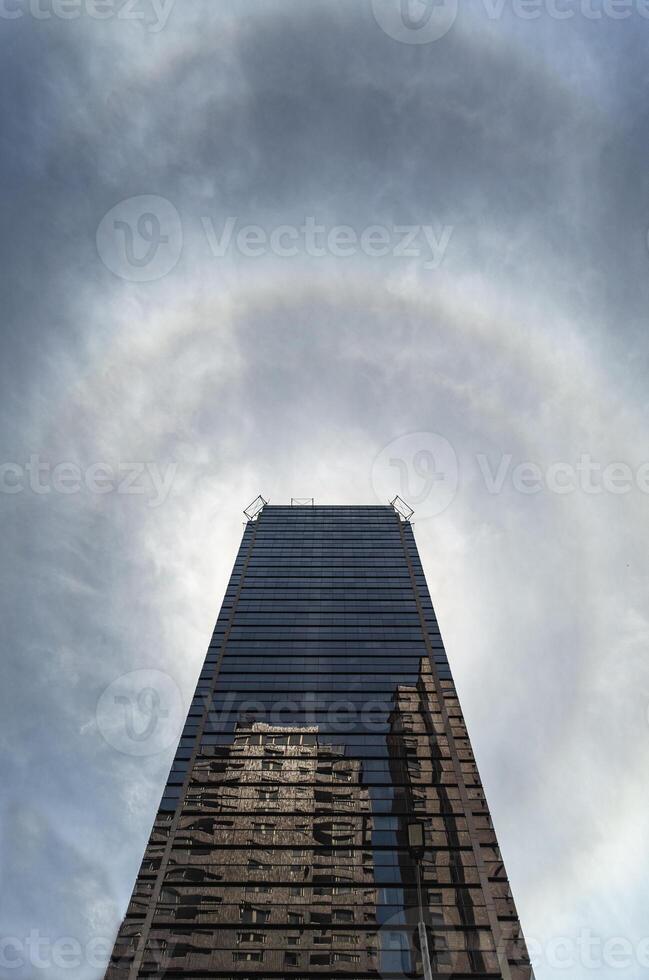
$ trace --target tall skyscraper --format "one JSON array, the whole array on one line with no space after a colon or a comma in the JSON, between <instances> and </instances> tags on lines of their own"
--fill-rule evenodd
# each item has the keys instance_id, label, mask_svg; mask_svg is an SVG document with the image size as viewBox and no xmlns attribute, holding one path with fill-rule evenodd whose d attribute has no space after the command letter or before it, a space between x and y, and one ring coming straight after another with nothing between
<instances>
[{"instance_id":1,"label":"tall skyscraper","mask_svg":"<svg viewBox=\"0 0 649 980\"><path fill-rule=\"evenodd\" d=\"M151 977L310 977L314 976L530 979L531 968L409 520L409 511L397 500L394 506L269 506L259 497L250 516L128 909L117 938L107 977L111 980Z\"/></svg>"}]
</instances>

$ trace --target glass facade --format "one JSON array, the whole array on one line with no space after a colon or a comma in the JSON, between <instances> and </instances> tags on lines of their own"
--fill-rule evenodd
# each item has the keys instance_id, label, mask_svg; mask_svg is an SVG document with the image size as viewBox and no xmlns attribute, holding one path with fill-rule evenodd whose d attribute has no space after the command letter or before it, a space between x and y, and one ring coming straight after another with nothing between
<instances>
[{"instance_id":1,"label":"glass facade","mask_svg":"<svg viewBox=\"0 0 649 980\"><path fill-rule=\"evenodd\" d=\"M132 896L116 942L107 977L112 980L142 977L418 977L530 979L531 969L411 527L390 507L265 506L247 526Z\"/></svg>"}]
</instances>

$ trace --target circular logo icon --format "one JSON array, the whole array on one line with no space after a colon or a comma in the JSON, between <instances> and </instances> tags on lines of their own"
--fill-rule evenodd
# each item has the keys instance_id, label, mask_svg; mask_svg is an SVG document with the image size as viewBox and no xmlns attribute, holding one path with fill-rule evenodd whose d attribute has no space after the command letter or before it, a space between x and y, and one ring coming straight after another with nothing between
<instances>
[{"instance_id":1,"label":"circular logo icon","mask_svg":"<svg viewBox=\"0 0 649 980\"><path fill-rule=\"evenodd\" d=\"M458 461L455 451L447 439L438 434L424 431L403 435L392 441L375 457L372 469L372 485L377 498L382 501L390 500L397 494L414 509L417 521L443 513L455 497L458 487Z\"/></svg>"},{"instance_id":2,"label":"circular logo icon","mask_svg":"<svg viewBox=\"0 0 649 980\"><path fill-rule=\"evenodd\" d=\"M99 223L96 235L97 250L102 261L111 272L127 281L144 282L160 279L171 271L179 260L183 243L183 234L180 216L173 204L165 198L154 195L140 195L123 200L106 213Z\"/></svg>"},{"instance_id":3,"label":"circular logo icon","mask_svg":"<svg viewBox=\"0 0 649 980\"><path fill-rule=\"evenodd\" d=\"M445 36L453 26L458 13L458 0L372 0L372 11L378 25L387 35L399 42L409 44L425 44L433 42Z\"/></svg>"},{"instance_id":4,"label":"circular logo icon","mask_svg":"<svg viewBox=\"0 0 649 980\"><path fill-rule=\"evenodd\" d=\"M378 942L378 975L383 978L400 978L414 980L423 980L428 977L450 974L449 967L453 966L449 958L437 953L435 957L435 968L432 972L431 955L428 934L430 930L425 927L419 907L407 905L396 911L396 905L378 906L380 927L377 934ZM425 917L430 920L430 911Z\"/></svg>"},{"instance_id":5,"label":"circular logo icon","mask_svg":"<svg viewBox=\"0 0 649 980\"><path fill-rule=\"evenodd\" d=\"M440 885L433 885L433 889L440 896L433 901L425 898L428 887L424 890L425 910L412 903L417 901L414 896L398 909L396 894L392 900L395 905L377 905L377 920L379 924L377 935L378 976L387 980L423 980L430 978L451 977L462 973L463 959L466 955L461 949L450 948L447 942L448 928L441 903ZM527 949L522 936L500 937L495 950L496 954L505 958L525 960L527 956ZM480 950L475 949L476 956L480 959ZM482 970L486 970L486 965L482 965Z\"/></svg>"},{"instance_id":6,"label":"circular logo icon","mask_svg":"<svg viewBox=\"0 0 649 980\"><path fill-rule=\"evenodd\" d=\"M180 689L172 677L163 671L152 669L138 669L120 676L107 687L99 698L96 711L97 724L102 736L112 747L125 754L137 756L153 755L166 749L178 740L184 723L185 711Z\"/></svg>"}]
</instances>

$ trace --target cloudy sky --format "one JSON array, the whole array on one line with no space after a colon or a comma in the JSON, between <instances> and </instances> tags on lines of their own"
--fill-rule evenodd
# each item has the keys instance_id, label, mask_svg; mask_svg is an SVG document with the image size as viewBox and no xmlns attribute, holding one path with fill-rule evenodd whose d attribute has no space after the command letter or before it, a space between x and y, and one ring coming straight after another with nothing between
<instances>
[{"instance_id":1,"label":"cloudy sky","mask_svg":"<svg viewBox=\"0 0 649 980\"><path fill-rule=\"evenodd\" d=\"M395 0L222 0L103 2L81 0L2 0L0 18L3 352L0 360L3 661L2 971L17 980L96 980L126 905L172 756L169 738L136 756L114 736L105 699L132 670L163 671L175 700L170 725L190 699L242 531L242 510L259 491L276 504L304 494L321 503L381 503L398 492L415 506L415 531L523 924L535 957L538 980L647 976L649 693L646 526L649 483L647 412L649 5L637 0L485 0L399 8Z\"/></svg>"}]
</instances>

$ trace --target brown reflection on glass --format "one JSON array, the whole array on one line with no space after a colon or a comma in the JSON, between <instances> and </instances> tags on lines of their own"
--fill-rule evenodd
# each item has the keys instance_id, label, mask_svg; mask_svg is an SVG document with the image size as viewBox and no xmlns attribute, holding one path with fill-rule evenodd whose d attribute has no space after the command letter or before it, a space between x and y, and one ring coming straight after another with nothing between
<instances>
[{"instance_id":1,"label":"brown reflection on glass","mask_svg":"<svg viewBox=\"0 0 649 980\"><path fill-rule=\"evenodd\" d=\"M376 912L377 895L371 850L373 821L369 791L362 784L361 760L348 757L344 748L321 743L316 726L273 726L260 722L237 726L232 745L206 747L195 765L149 937L151 961L171 970L211 970L338 972L373 974L378 964Z\"/></svg>"},{"instance_id":2,"label":"brown reflection on glass","mask_svg":"<svg viewBox=\"0 0 649 980\"><path fill-rule=\"evenodd\" d=\"M425 850L421 862L422 892L432 970L441 973L456 971L484 973L497 968L495 957L486 955L481 947L492 947L484 896L480 888L465 816L459 800L459 793L429 659L423 656L416 685L399 685L395 692L388 739L392 783L403 787L403 798L394 804L399 815L399 859L403 883L409 883L413 895L417 885L417 864L408 847L408 822L414 818L424 821ZM419 971L423 971L417 933L418 908L411 905L406 911L406 922L413 961Z\"/></svg>"},{"instance_id":3,"label":"brown reflection on glass","mask_svg":"<svg viewBox=\"0 0 649 980\"><path fill-rule=\"evenodd\" d=\"M395 686L385 742L388 788L366 785L363 772L368 761L349 755L350 745L335 745L313 725L273 725L254 721L237 724L230 744L203 745L192 771L160 892L156 897L139 976L206 971L211 973L344 974L369 977L421 977L423 969L418 933L417 862L408 846L408 825L414 819L424 824L424 851L419 865L432 974L501 976L481 880L430 661L423 656L416 682ZM511 977L527 980L530 972L508 886L461 717L453 689L449 685L443 695L478 829L479 843L507 946ZM154 900L154 882L169 835L170 816L159 812L108 976L123 979L143 929L138 922Z\"/></svg>"}]
</instances>

